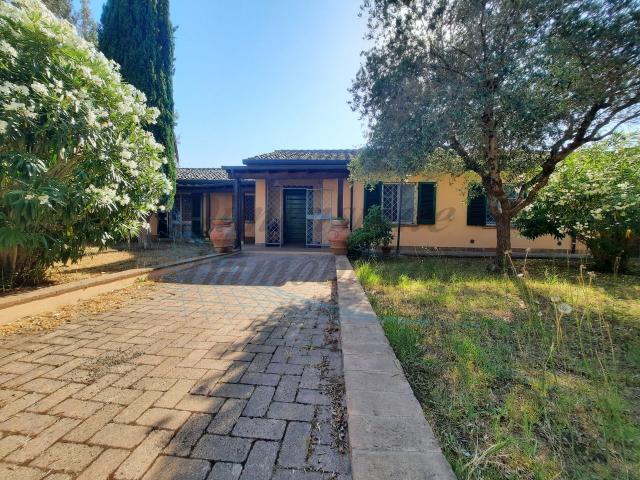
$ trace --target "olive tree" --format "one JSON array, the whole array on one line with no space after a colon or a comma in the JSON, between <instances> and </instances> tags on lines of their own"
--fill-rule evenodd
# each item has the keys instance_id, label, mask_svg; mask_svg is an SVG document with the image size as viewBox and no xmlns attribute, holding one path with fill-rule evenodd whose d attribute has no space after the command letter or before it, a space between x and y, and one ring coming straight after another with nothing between
<instances>
[{"instance_id":1,"label":"olive tree","mask_svg":"<svg viewBox=\"0 0 640 480\"><path fill-rule=\"evenodd\" d=\"M620 126L640 116L640 7L637 0L364 0L363 12L368 18L368 38L371 43L352 87L353 105L369 123L368 145L353 166L354 176L366 178L374 172L392 171L401 174L438 170L456 174L471 173L481 183L496 221L497 238L496 263L501 265L510 247L511 222L515 215L533 201L557 167L571 152L588 143L608 137Z\"/></svg>"},{"instance_id":2,"label":"olive tree","mask_svg":"<svg viewBox=\"0 0 640 480\"><path fill-rule=\"evenodd\" d=\"M38 0L12 0L0 2L0 257L3 283L36 283L42 279L45 269L56 261L78 260L87 245L105 245L115 240L132 237L143 227L149 212L156 211L159 199L174 188L163 173L163 148L144 127L154 122L159 111L147 107L143 93L122 81L116 64L106 59L94 46L78 36L71 24L57 18Z\"/></svg>"}]
</instances>

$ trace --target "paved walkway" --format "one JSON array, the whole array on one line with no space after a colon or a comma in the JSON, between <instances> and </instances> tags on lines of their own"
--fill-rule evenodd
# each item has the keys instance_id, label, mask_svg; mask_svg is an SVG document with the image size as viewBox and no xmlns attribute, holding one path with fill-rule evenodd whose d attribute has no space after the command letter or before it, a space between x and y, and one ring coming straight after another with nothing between
<instances>
[{"instance_id":1,"label":"paved walkway","mask_svg":"<svg viewBox=\"0 0 640 480\"><path fill-rule=\"evenodd\" d=\"M23 334L0 340L0 479L182 479L349 479L350 467L345 445L342 369L336 310L331 296L335 270L332 254L253 253L227 257L171 275L153 289L153 298L132 301L119 310L81 319L41 334Z\"/></svg>"}]
</instances>

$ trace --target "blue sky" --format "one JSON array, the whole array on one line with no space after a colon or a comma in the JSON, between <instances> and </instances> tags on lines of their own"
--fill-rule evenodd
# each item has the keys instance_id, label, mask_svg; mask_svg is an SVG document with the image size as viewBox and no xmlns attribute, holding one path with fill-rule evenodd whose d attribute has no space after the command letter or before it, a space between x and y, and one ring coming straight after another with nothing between
<instances>
[{"instance_id":1,"label":"blue sky","mask_svg":"<svg viewBox=\"0 0 640 480\"><path fill-rule=\"evenodd\" d=\"M365 20L358 17L360 0L172 0L172 21L178 28L176 35L176 72L174 80L174 97L179 118L177 129L181 167L210 167L239 164L243 158L277 149L298 148L353 148L364 144L364 130L357 114L350 110L348 90L360 64L360 52L364 47ZM99 19L104 0L92 0L93 14Z\"/></svg>"}]
</instances>

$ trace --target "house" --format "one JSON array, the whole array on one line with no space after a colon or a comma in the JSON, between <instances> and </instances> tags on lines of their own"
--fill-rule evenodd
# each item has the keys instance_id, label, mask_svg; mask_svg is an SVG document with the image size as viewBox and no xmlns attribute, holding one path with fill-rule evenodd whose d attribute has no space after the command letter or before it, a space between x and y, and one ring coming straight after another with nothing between
<instances>
[{"instance_id":1,"label":"house","mask_svg":"<svg viewBox=\"0 0 640 480\"><path fill-rule=\"evenodd\" d=\"M380 183L371 188L359 182L349 182L348 164L358 150L278 150L243 160L243 165L219 168L179 169L175 205L168 218L166 228L172 237L206 236L212 219L233 217L239 239L244 243L254 243L261 246L296 245L310 247L327 247L330 219L338 217L348 219L352 229L360 227L369 208L373 205L381 205L384 214L396 225L400 219L400 244L402 248L433 247L443 250L494 250L496 241L495 224L484 196L469 196L469 184L462 178L447 176L428 178L420 176L409 177L405 183ZM512 237L513 250L566 251L572 248L571 239L559 241L549 236L530 241L514 230Z\"/></svg>"}]
</instances>

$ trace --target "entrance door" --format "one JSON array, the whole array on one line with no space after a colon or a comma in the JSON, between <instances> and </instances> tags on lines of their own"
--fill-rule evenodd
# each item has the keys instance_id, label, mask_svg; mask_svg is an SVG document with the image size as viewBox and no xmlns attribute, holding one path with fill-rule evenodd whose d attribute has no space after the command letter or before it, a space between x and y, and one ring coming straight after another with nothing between
<instances>
[{"instance_id":1,"label":"entrance door","mask_svg":"<svg viewBox=\"0 0 640 480\"><path fill-rule=\"evenodd\" d=\"M304 245L306 240L306 189L283 189L284 201L283 207L284 213L284 243L289 244L299 244Z\"/></svg>"}]
</instances>

